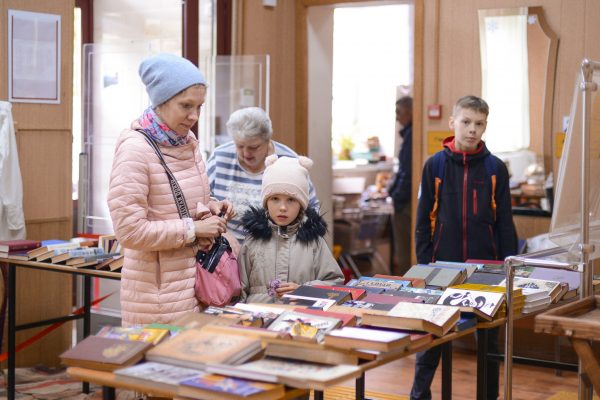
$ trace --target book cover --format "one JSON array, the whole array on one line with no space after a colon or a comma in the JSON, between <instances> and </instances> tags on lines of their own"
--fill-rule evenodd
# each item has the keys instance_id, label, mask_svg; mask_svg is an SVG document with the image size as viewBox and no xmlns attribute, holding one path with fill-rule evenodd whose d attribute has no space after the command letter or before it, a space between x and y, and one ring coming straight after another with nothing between
<instances>
[{"instance_id":1,"label":"book cover","mask_svg":"<svg viewBox=\"0 0 600 400\"><path fill-rule=\"evenodd\" d=\"M17 251L1 252L0 253L0 258L10 258L10 259L26 261L29 260L29 257L26 250L15 250Z\"/></svg>"},{"instance_id":2,"label":"book cover","mask_svg":"<svg viewBox=\"0 0 600 400\"><path fill-rule=\"evenodd\" d=\"M367 325L379 326L391 328L420 330L432 333L437 336L443 336L459 321L460 311L458 307L417 303L407 303L401 302L396 305L386 315L363 313L363 323Z\"/></svg>"},{"instance_id":3,"label":"book cover","mask_svg":"<svg viewBox=\"0 0 600 400\"><path fill-rule=\"evenodd\" d=\"M347 300L351 299L350 293L345 292L341 291L331 290L326 289L307 285L301 285L296 289L288 294L291 295L323 299L334 300L336 304L340 304Z\"/></svg>"},{"instance_id":4,"label":"book cover","mask_svg":"<svg viewBox=\"0 0 600 400\"><path fill-rule=\"evenodd\" d=\"M129 326L131 327L111 326L108 325L101 328L96 335L102 337L136 341L148 342L156 345L168 336L169 332L169 329L152 328L141 326Z\"/></svg>"},{"instance_id":5,"label":"book cover","mask_svg":"<svg viewBox=\"0 0 600 400\"><path fill-rule=\"evenodd\" d=\"M41 242L36 240L31 240L23 239L21 240L4 240L0 241L0 252L6 253L11 252L23 250L28 251L26 250L31 250L37 248L41 246Z\"/></svg>"},{"instance_id":6,"label":"book cover","mask_svg":"<svg viewBox=\"0 0 600 400\"><path fill-rule=\"evenodd\" d=\"M75 243L72 243L67 241L55 239L51 239L49 240L41 241L41 246L28 251L28 255L31 259L35 258L40 255L54 249L62 247L66 247L75 248L79 246Z\"/></svg>"},{"instance_id":7,"label":"book cover","mask_svg":"<svg viewBox=\"0 0 600 400\"><path fill-rule=\"evenodd\" d=\"M420 279L424 280L428 285L428 277L434 272L431 268L426 265L421 264L417 264L412 266L404 275L404 277Z\"/></svg>"},{"instance_id":8,"label":"book cover","mask_svg":"<svg viewBox=\"0 0 600 400\"><path fill-rule=\"evenodd\" d=\"M497 285L501 283L505 279L505 275L499 274L498 273L480 272L476 271L470 277L465 280L465 283L483 284L490 285Z\"/></svg>"},{"instance_id":9,"label":"book cover","mask_svg":"<svg viewBox=\"0 0 600 400\"><path fill-rule=\"evenodd\" d=\"M326 317L314 315L293 311L286 311L280 315L277 319L270 324L268 328L270 330L288 333L293 337L311 339L320 341L325 333L340 326L342 321L337 318Z\"/></svg>"},{"instance_id":10,"label":"book cover","mask_svg":"<svg viewBox=\"0 0 600 400\"><path fill-rule=\"evenodd\" d=\"M333 365L345 364L350 365L358 365L358 355L352 351L348 351L348 348L342 349L324 345L320 343L309 341L295 340L276 338L263 340L266 345L265 352L265 356L272 357L279 357L289 359Z\"/></svg>"},{"instance_id":11,"label":"book cover","mask_svg":"<svg viewBox=\"0 0 600 400\"><path fill-rule=\"evenodd\" d=\"M468 263L458 262L446 261L436 260L435 262L428 264L441 267L446 267L464 269L467 278L472 275L475 271L483 267L483 264L475 263Z\"/></svg>"},{"instance_id":12,"label":"book cover","mask_svg":"<svg viewBox=\"0 0 600 400\"><path fill-rule=\"evenodd\" d=\"M260 382L255 382L237 378L208 374L204 374L181 381L179 393L183 396L192 397L200 397L205 398L204 395L208 392L212 392L219 395L219 398L227 399L230 398L247 398L251 399L266 398L272 399L277 398L283 398L285 393L283 385Z\"/></svg>"},{"instance_id":13,"label":"book cover","mask_svg":"<svg viewBox=\"0 0 600 400\"><path fill-rule=\"evenodd\" d=\"M351 295L351 299L354 300L358 300L360 299L366 294L366 290L361 288L352 287L346 286L339 286L341 285L334 286L318 285L314 285L314 287L316 287L331 290L336 290L350 293Z\"/></svg>"},{"instance_id":14,"label":"book cover","mask_svg":"<svg viewBox=\"0 0 600 400\"><path fill-rule=\"evenodd\" d=\"M152 388L157 388L168 391L177 391L180 382L184 380L206 375L205 373L199 370L160 363L152 362L147 362L115 370L114 373L116 381L143 385Z\"/></svg>"},{"instance_id":15,"label":"book cover","mask_svg":"<svg viewBox=\"0 0 600 400\"><path fill-rule=\"evenodd\" d=\"M342 348L366 349L380 351L388 351L406 348L410 343L410 335L405 333L364 328L343 327L343 328L334 330L325 335L324 344L332 346Z\"/></svg>"},{"instance_id":16,"label":"book cover","mask_svg":"<svg viewBox=\"0 0 600 400\"><path fill-rule=\"evenodd\" d=\"M193 368L203 369L206 364L215 363L233 364L243 362L257 353L261 350L261 342L257 339L238 335L214 334L193 329L189 329L155 346L146 353L146 360Z\"/></svg>"},{"instance_id":17,"label":"book cover","mask_svg":"<svg viewBox=\"0 0 600 400\"><path fill-rule=\"evenodd\" d=\"M556 300L562 289L560 283L561 282L550 281L535 279L520 277L515 277L513 281L513 287L517 288L540 289L546 290L553 302ZM506 286L504 279L500 284L500 286Z\"/></svg>"},{"instance_id":18,"label":"book cover","mask_svg":"<svg viewBox=\"0 0 600 400\"><path fill-rule=\"evenodd\" d=\"M311 388L319 390L323 390L327 386L359 376L362 370L359 366L345 365L330 365L269 357L263 359L236 366L231 366L213 365L208 367L207 371L218 374L249 379L253 379L271 382L279 382L300 388Z\"/></svg>"},{"instance_id":19,"label":"book cover","mask_svg":"<svg viewBox=\"0 0 600 400\"><path fill-rule=\"evenodd\" d=\"M289 294L284 294L280 300L282 304L285 304L299 306L304 306L315 309L327 310L332 306L336 304L336 300L330 299L322 299L318 298L301 296Z\"/></svg>"},{"instance_id":20,"label":"book cover","mask_svg":"<svg viewBox=\"0 0 600 400\"><path fill-rule=\"evenodd\" d=\"M385 275L383 274L376 274L372 277L377 278L388 279L404 281L409 281L410 283L410 287L419 288L424 288L426 284L424 280L425 279L416 278L412 278L404 276Z\"/></svg>"},{"instance_id":21,"label":"book cover","mask_svg":"<svg viewBox=\"0 0 600 400\"><path fill-rule=\"evenodd\" d=\"M342 321L341 326L356 326L357 322L357 318L354 314L335 312L318 310L306 308L299 308L292 310L301 313L334 318L338 319Z\"/></svg>"},{"instance_id":22,"label":"book cover","mask_svg":"<svg viewBox=\"0 0 600 400\"><path fill-rule=\"evenodd\" d=\"M96 247L92 247L88 248L83 248L69 249L62 253L60 250L55 250L55 253L60 252L61 254L56 255L50 258L52 263L57 263L65 261L75 257L92 256L90 255L104 254L104 250L100 248Z\"/></svg>"},{"instance_id":23,"label":"book cover","mask_svg":"<svg viewBox=\"0 0 600 400\"><path fill-rule=\"evenodd\" d=\"M360 309L365 311L369 310L388 311L392 309L395 304L378 303L370 302L362 300L351 300L342 304L341 307L355 309Z\"/></svg>"},{"instance_id":24,"label":"book cover","mask_svg":"<svg viewBox=\"0 0 600 400\"><path fill-rule=\"evenodd\" d=\"M475 308L487 316L492 319L503 302L504 300L504 293L500 292L491 292L454 288L447 288L444 293L439 299L438 304L453 306Z\"/></svg>"},{"instance_id":25,"label":"book cover","mask_svg":"<svg viewBox=\"0 0 600 400\"><path fill-rule=\"evenodd\" d=\"M401 287L410 286L411 282L407 280L386 279L373 277L361 276L355 284L354 287L366 287L379 288L384 290L399 290Z\"/></svg>"},{"instance_id":26,"label":"book cover","mask_svg":"<svg viewBox=\"0 0 600 400\"><path fill-rule=\"evenodd\" d=\"M99 370L104 371L112 371L120 367L131 365L141 360L144 356L145 351L152 346L150 343L130 341L93 336L88 336L75 346L60 355L61 361L68 366L74 366Z\"/></svg>"},{"instance_id":27,"label":"book cover","mask_svg":"<svg viewBox=\"0 0 600 400\"><path fill-rule=\"evenodd\" d=\"M118 256L118 254L112 253L100 253L98 254L94 254L77 257L73 257L67 260L65 264L71 266L76 266L80 264L89 263L93 261L93 266L100 262L102 262L108 259L113 259L113 257Z\"/></svg>"},{"instance_id":28,"label":"book cover","mask_svg":"<svg viewBox=\"0 0 600 400\"><path fill-rule=\"evenodd\" d=\"M172 325L180 327L184 329L198 329L208 324L223 325L232 325L236 324L241 320L238 318L230 318L220 317L216 315L207 314L205 313L190 312L183 315L174 321L173 320Z\"/></svg>"},{"instance_id":29,"label":"book cover","mask_svg":"<svg viewBox=\"0 0 600 400\"><path fill-rule=\"evenodd\" d=\"M539 279L549 281L554 281L568 284L568 290L578 289L580 285L580 273L575 271L571 271L558 269L554 269L539 267L535 267L531 273L529 277L532 279Z\"/></svg>"}]
</instances>

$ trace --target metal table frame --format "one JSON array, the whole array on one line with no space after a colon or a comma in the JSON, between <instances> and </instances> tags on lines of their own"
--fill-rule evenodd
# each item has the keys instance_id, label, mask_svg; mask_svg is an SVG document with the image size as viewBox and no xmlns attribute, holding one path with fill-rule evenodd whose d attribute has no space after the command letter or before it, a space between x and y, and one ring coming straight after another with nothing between
<instances>
[{"instance_id":1,"label":"metal table frame","mask_svg":"<svg viewBox=\"0 0 600 400\"><path fill-rule=\"evenodd\" d=\"M91 280L93 277L117 280L121 279L121 274L117 272L77 268L69 266L30 261L24 261L4 258L0 258L0 263L6 263L8 267L6 294L8 303L7 312L7 341L8 349L7 372L7 400L15 400L16 335L17 331L35 328L61 322L83 319L83 336L87 337L90 333L92 290ZM17 272L18 268L24 268L70 274L74 276L83 276L84 312L80 314L74 314L18 325L16 321L16 308ZM83 393L89 393L89 384L83 383Z\"/></svg>"}]
</instances>

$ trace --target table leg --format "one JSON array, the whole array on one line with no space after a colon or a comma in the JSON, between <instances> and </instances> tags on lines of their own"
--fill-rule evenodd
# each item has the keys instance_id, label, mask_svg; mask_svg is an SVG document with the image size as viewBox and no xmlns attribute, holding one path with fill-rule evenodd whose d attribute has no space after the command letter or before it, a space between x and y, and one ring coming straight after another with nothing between
<instances>
[{"instance_id":1,"label":"table leg","mask_svg":"<svg viewBox=\"0 0 600 400\"><path fill-rule=\"evenodd\" d=\"M485 400L486 395L487 383L488 352L488 329L478 329L477 332L477 396L476 398L479 400Z\"/></svg>"},{"instance_id":2,"label":"table leg","mask_svg":"<svg viewBox=\"0 0 600 400\"><path fill-rule=\"evenodd\" d=\"M442 353L442 377L441 394L442 400L448 400L452 398L452 341L445 342L441 345Z\"/></svg>"},{"instance_id":3,"label":"table leg","mask_svg":"<svg viewBox=\"0 0 600 400\"><path fill-rule=\"evenodd\" d=\"M600 394L600 362L593 350L589 340L572 338L571 341L583 367L588 380L589 380L596 392L596 394Z\"/></svg>"},{"instance_id":4,"label":"table leg","mask_svg":"<svg viewBox=\"0 0 600 400\"><path fill-rule=\"evenodd\" d=\"M314 394L313 399L316 400L324 400L324 392L319 390L314 390Z\"/></svg>"},{"instance_id":5,"label":"table leg","mask_svg":"<svg viewBox=\"0 0 600 400\"><path fill-rule=\"evenodd\" d=\"M14 264L9 263L8 266L7 292L8 310L8 340L8 347L7 380L7 400L15 400L15 374L16 356L15 352L16 348L16 273L17 269Z\"/></svg>"},{"instance_id":6,"label":"table leg","mask_svg":"<svg viewBox=\"0 0 600 400\"><path fill-rule=\"evenodd\" d=\"M112 387L108 387L104 386L102 388L102 399L105 400L115 400L116 398L116 389Z\"/></svg>"},{"instance_id":7,"label":"table leg","mask_svg":"<svg viewBox=\"0 0 600 400\"><path fill-rule=\"evenodd\" d=\"M355 399L358 400L363 400L365 399L364 394L365 396L365 373L363 372L360 376L360 377L356 379L355 384Z\"/></svg>"},{"instance_id":8,"label":"table leg","mask_svg":"<svg viewBox=\"0 0 600 400\"><path fill-rule=\"evenodd\" d=\"M87 275L83 277L84 289L84 307L83 330L83 337L85 338L90 335L91 325L91 319L92 285L92 278ZM90 393L90 386L88 382L83 382L82 387L82 392L86 394Z\"/></svg>"}]
</instances>

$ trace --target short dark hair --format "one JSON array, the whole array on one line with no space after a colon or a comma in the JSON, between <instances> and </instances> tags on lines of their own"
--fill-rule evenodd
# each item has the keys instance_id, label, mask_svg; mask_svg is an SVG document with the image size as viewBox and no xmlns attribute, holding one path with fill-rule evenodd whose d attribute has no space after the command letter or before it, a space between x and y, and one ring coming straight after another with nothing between
<instances>
[{"instance_id":1,"label":"short dark hair","mask_svg":"<svg viewBox=\"0 0 600 400\"><path fill-rule=\"evenodd\" d=\"M404 96L402 97L396 101L396 106L400 106L402 108L406 110L412 111L413 100L412 97L408 96Z\"/></svg>"},{"instance_id":2,"label":"short dark hair","mask_svg":"<svg viewBox=\"0 0 600 400\"><path fill-rule=\"evenodd\" d=\"M476 96L471 95L467 95L458 99L455 104L453 110L453 115L456 115L460 109L470 109L475 111L486 115L486 118L489 114L489 107L486 101Z\"/></svg>"}]
</instances>

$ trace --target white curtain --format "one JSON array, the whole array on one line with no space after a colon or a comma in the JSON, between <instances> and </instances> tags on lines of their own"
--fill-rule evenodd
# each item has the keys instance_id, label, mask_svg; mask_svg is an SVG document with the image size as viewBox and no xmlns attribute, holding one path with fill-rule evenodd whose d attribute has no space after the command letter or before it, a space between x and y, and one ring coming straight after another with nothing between
<instances>
[{"instance_id":1,"label":"white curtain","mask_svg":"<svg viewBox=\"0 0 600 400\"><path fill-rule=\"evenodd\" d=\"M483 21L483 36L481 42L482 66L482 95L490 107L487 129L484 138L487 146L493 152L502 152L513 151L528 148L530 140L529 99L528 61L527 40L527 15L486 16Z\"/></svg>"}]
</instances>

